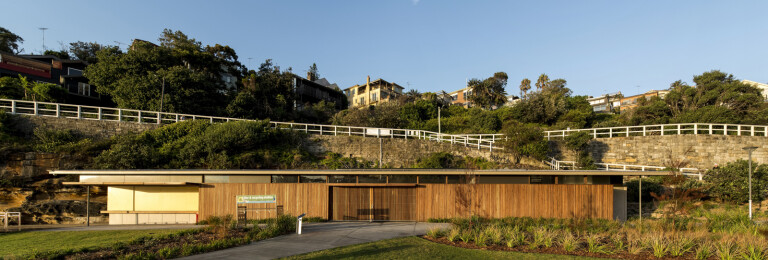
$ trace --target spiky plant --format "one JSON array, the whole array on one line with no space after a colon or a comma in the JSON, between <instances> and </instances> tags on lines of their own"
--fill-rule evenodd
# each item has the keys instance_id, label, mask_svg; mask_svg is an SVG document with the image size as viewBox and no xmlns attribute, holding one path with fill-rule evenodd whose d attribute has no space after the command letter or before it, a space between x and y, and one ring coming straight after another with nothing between
<instances>
[{"instance_id":1,"label":"spiky plant","mask_svg":"<svg viewBox=\"0 0 768 260\"><path fill-rule=\"evenodd\" d=\"M705 260L710 258L713 254L713 246L708 242L704 242L699 244L695 251L695 258L698 260Z\"/></svg>"}]
</instances>

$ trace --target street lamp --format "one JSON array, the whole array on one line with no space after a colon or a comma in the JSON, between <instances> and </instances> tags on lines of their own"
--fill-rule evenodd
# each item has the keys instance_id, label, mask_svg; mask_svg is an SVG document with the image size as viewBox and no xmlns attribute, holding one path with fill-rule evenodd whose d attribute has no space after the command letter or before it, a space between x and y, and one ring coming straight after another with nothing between
<instances>
[{"instance_id":1,"label":"street lamp","mask_svg":"<svg viewBox=\"0 0 768 260\"><path fill-rule=\"evenodd\" d=\"M752 217L752 152L758 148L759 147L751 146L747 146L749 147L744 147L743 150L747 151L749 155L749 164L748 162L749 168L749 218L751 221Z\"/></svg>"}]
</instances>

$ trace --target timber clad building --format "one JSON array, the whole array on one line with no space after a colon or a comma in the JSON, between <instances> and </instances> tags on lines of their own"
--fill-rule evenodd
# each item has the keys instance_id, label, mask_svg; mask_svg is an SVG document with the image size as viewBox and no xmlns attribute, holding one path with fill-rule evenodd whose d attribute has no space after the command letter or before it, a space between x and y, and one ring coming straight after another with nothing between
<instances>
[{"instance_id":1,"label":"timber clad building","mask_svg":"<svg viewBox=\"0 0 768 260\"><path fill-rule=\"evenodd\" d=\"M666 172L517 170L443 170L401 169L397 170L59 170L50 172L55 175L79 175L79 181L64 184L74 185L108 186L107 212L111 224L170 224L193 223L211 216L231 215L249 219L273 217L279 214L299 215L305 213L309 216L339 221L426 221L431 218L465 217L472 214L490 218L513 217L574 218L626 219L626 190L622 182L624 175L662 175ZM274 203L237 204L238 196L274 196Z\"/></svg>"}]
</instances>

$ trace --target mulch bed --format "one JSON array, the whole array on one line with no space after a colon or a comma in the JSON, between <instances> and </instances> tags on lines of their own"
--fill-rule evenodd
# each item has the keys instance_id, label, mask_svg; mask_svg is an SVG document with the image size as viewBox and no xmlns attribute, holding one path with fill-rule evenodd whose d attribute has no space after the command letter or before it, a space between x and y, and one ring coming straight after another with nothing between
<instances>
[{"instance_id":1,"label":"mulch bed","mask_svg":"<svg viewBox=\"0 0 768 260\"><path fill-rule=\"evenodd\" d=\"M437 239L425 236L419 236L424 239L433 242L461 248L484 250L507 251L526 253L530 253L551 254L562 255L581 256L598 258L621 259L695 259L694 255L690 253L680 257L672 257L668 256L663 258L657 258L648 252L643 252L639 254L631 254L626 252L607 254L586 252L582 249L568 252L561 248L555 246L547 248L542 247L535 249L531 249L527 246L519 246L511 248L499 245L492 245L481 247L474 244L461 241L452 242L443 237Z\"/></svg>"},{"instance_id":2,"label":"mulch bed","mask_svg":"<svg viewBox=\"0 0 768 260\"><path fill-rule=\"evenodd\" d=\"M144 243L132 244L127 244L123 247L119 248L113 248L109 247L87 252L83 252L65 256L65 259L111 259L130 254L138 254L142 252L146 253L149 252L153 253L165 248L181 248L185 245L200 245L207 244L213 241L217 240L233 238L242 238L247 236L247 232L241 229L229 230L225 232L217 232L214 230L206 229L199 232L178 236L172 238L154 239L146 239Z\"/></svg>"}]
</instances>

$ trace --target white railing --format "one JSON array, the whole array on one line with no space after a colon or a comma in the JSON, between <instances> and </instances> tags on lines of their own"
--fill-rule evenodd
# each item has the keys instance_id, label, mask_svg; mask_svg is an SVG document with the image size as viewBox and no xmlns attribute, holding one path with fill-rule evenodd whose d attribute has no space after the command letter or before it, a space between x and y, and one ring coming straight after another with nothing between
<instances>
[{"instance_id":1,"label":"white railing","mask_svg":"<svg viewBox=\"0 0 768 260\"><path fill-rule=\"evenodd\" d=\"M556 159L552 157L547 157L549 158L543 162L548 165L549 165L552 170L573 170L577 169L576 162L574 161L561 161Z\"/></svg>"},{"instance_id":2,"label":"white railing","mask_svg":"<svg viewBox=\"0 0 768 260\"><path fill-rule=\"evenodd\" d=\"M669 169L666 167L657 166L637 165L607 163L594 163L598 170L611 171L663 171ZM577 163L574 161L561 161L549 156L548 159L543 162L548 165L549 165L552 170L578 170ZM685 176L696 177L699 181L703 180L703 176L698 168L680 168L679 172Z\"/></svg>"},{"instance_id":3,"label":"white railing","mask_svg":"<svg viewBox=\"0 0 768 260\"><path fill-rule=\"evenodd\" d=\"M6 231L8 229L10 218L15 217L17 220L17 225L19 230L21 230L21 213L19 212L10 212L4 211L6 212L0 212L0 218L3 222L3 227Z\"/></svg>"},{"instance_id":4,"label":"white railing","mask_svg":"<svg viewBox=\"0 0 768 260\"><path fill-rule=\"evenodd\" d=\"M675 135L692 134L696 135L700 134L715 135L754 136L768 136L768 126L760 125L717 124L705 123L683 123L679 124L665 124L653 125L631 126L596 128L545 131L545 135L548 140L552 138L565 137L576 132L587 132L594 138L608 138L619 137L642 136L654 136Z\"/></svg>"},{"instance_id":5,"label":"white railing","mask_svg":"<svg viewBox=\"0 0 768 260\"><path fill-rule=\"evenodd\" d=\"M106 121L163 124L174 123L187 120L205 120L211 123L219 123L233 121L256 121L247 119L197 115L140 110L77 105L56 103L4 99L0 99L0 109L15 114L63 118ZM418 139L443 142L491 151L504 149L496 145L496 141L503 139L503 134L444 134L435 132L419 130L347 126L335 125L311 124L270 121L273 128L302 131L308 134L362 136L366 137Z\"/></svg>"}]
</instances>

